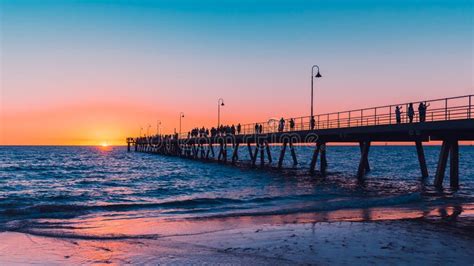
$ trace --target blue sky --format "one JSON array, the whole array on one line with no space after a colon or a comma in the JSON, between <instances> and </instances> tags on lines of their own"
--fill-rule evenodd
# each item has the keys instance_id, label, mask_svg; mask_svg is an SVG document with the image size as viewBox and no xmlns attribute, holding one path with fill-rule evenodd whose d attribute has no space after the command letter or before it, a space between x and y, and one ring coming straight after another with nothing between
<instances>
[{"instance_id":1,"label":"blue sky","mask_svg":"<svg viewBox=\"0 0 474 266\"><path fill-rule=\"evenodd\" d=\"M57 109L66 106L83 106L89 104L104 104L139 103L150 109L149 121L157 116L172 117L181 111L194 114L187 116L189 123L205 123L213 113L216 99L222 97L226 99L226 120L247 122L275 116L307 115L309 108L310 67L314 64L319 64L324 78L318 80L315 103L317 112L325 112L473 93L473 1L406 1L350 1L346 0L320 1L196 1L186 0L164 1L24 1L0 0L1 22L2 111L8 115ZM170 119L170 128L176 123Z\"/></svg>"}]
</instances>

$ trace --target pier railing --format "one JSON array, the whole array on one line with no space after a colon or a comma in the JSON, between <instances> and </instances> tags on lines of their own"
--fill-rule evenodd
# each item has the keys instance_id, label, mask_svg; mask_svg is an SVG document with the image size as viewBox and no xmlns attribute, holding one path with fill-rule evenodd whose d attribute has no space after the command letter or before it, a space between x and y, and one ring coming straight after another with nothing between
<instances>
[{"instance_id":1,"label":"pier railing","mask_svg":"<svg viewBox=\"0 0 474 266\"><path fill-rule=\"evenodd\" d=\"M401 123L410 123L408 113L407 113L410 103L397 104L359 109L314 115L314 127L311 128L311 116L296 117L284 119L285 121L282 132L309 130L334 129L341 128L371 126L397 124L397 120L395 111L397 106L401 106ZM412 123L420 123L420 118L418 107L420 103L424 103L428 106L426 111L425 122L467 119L474 119L474 95L461 96L446 98L415 102L410 102L413 104L414 114ZM255 134L255 124L262 125L262 133L272 133L279 132L279 120L262 122L242 124L240 134ZM294 127L290 128L290 121L292 118L294 122Z\"/></svg>"},{"instance_id":2,"label":"pier railing","mask_svg":"<svg viewBox=\"0 0 474 266\"><path fill-rule=\"evenodd\" d=\"M311 117L307 116L288 118L284 119L284 125L283 130L279 130L279 125L280 121L275 119L268 121L252 123L242 124L240 134L256 134L255 125L257 124L262 126L262 134L268 133L331 129L371 126L384 125L398 125L395 111L397 106L401 107L401 124L410 123L408 112L409 105L413 104L414 115L411 123L420 123L420 117L418 107L420 103L426 104L427 108L424 122L444 121L451 120L474 119L474 95L466 95L457 97L443 98L424 101L412 102L352 110L322 114L318 114L314 116L314 128L311 127ZM188 133L182 133L180 138L188 138ZM290 128L290 120L294 120L294 127Z\"/></svg>"}]
</instances>

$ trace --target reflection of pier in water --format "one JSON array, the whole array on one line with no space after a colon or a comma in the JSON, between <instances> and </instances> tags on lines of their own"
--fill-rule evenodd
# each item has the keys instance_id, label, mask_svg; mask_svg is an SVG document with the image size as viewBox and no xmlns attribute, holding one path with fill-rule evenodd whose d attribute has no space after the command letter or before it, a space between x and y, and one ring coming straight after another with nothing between
<instances>
[{"instance_id":1,"label":"reflection of pier in water","mask_svg":"<svg viewBox=\"0 0 474 266\"><path fill-rule=\"evenodd\" d=\"M428 172L422 143L428 141L442 141L438 164L434 182L437 187L442 187L448 161L450 158L450 187L459 187L459 141L474 141L474 120L472 116L474 95L456 97L425 101L430 106L425 115L425 121L421 122L417 111L413 118L413 123L405 113L398 122L395 113L395 108L400 105L407 110L410 103L399 104L317 115L312 119L308 117L291 118L294 122L294 128L286 127L282 130L276 129L274 125L263 123L254 123L242 125L240 133L236 134L224 134L216 136L203 136L190 138L186 135L158 136L127 138L128 152L133 144L135 151L177 156L202 160L213 160L224 163L229 162L233 164L239 161L238 149L242 145L246 145L252 166L256 166L258 157L261 165L271 164L273 160L270 150L270 145L281 145L280 155L278 159L278 168L282 167L287 147L289 147L294 166L298 165L294 145L302 143L315 143L315 148L309 168L310 173L314 173L319 160L319 172L324 175L327 169L326 150L326 143L359 143L361 154L357 175L360 179L370 170L369 157L369 151L372 142L415 142L422 176L427 178ZM263 125L263 132L255 132L255 124ZM289 125L290 119L286 119L285 124ZM228 153L229 149L232 153L229 159ZM414 102L415 109L419 102Z\"/></svg>"}]
</instances>

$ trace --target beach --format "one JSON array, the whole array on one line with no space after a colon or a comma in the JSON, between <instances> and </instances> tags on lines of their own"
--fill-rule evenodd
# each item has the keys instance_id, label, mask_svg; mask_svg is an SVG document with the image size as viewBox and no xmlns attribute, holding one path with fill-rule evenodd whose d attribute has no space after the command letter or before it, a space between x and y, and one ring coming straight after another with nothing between
<instances>
[{"instance_id":1,"label":"beach","mask_svg":"<svg viewBox=\"0 0 474 266\"><path fill-rule=\"evenodd\" d=\"M446 219L439 223L423 218L397 220L310 222L308 215L279 217L243 217L168 222L167 227L180 228L179 233L173 232L167 234L165 228L160 229L164 233L123 238L119 235L98 236L52 237L34 233L6 232L0 233L0 263L4 265L17 264L32 264L36 263L52 265L77 264L217 264L247 265L251 264L270 265L292 265L296 264L337 265L398 264L416 264L421 262L425 265L471 265L474 261L474 253L472 246L474 239L473 229L455 225L474 219L472 214L458 216L456 222ZM133 220L126 225L131 226Z\"/></svg>"}]
</instances>

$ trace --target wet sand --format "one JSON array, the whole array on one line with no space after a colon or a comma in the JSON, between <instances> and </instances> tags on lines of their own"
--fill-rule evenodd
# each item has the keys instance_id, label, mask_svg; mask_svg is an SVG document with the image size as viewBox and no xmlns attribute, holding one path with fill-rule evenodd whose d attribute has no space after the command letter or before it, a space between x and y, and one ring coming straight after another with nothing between
<instances>
[{"instance_id":1,"label":"wet sand","mask_svg":"<svg viewBox=\"0 0 474 266\"><path fill-rule=\"evenodd\" d=\"M165 222L155 225L158 229L142 228L138 230L159 231L159 234L147 234L145 238L138 235L134 237L92 237L77 236L47 237L38 232L0 232L0 264L29 264L33 263L50 264L129 264L228 264L245 265L254 264L277 265L308 264L335 264L339 265L360 264L387 264L474 265L474 233L472 229L472 216L460 217L453 223L445 219L419 219L323 222L311 222L307 215L296 216L238 217L230 219L221 218ZM137 227L152 226L149 222L130 221L121 225L129 227L135 222Z\"/></svg>"}]
</instances>

